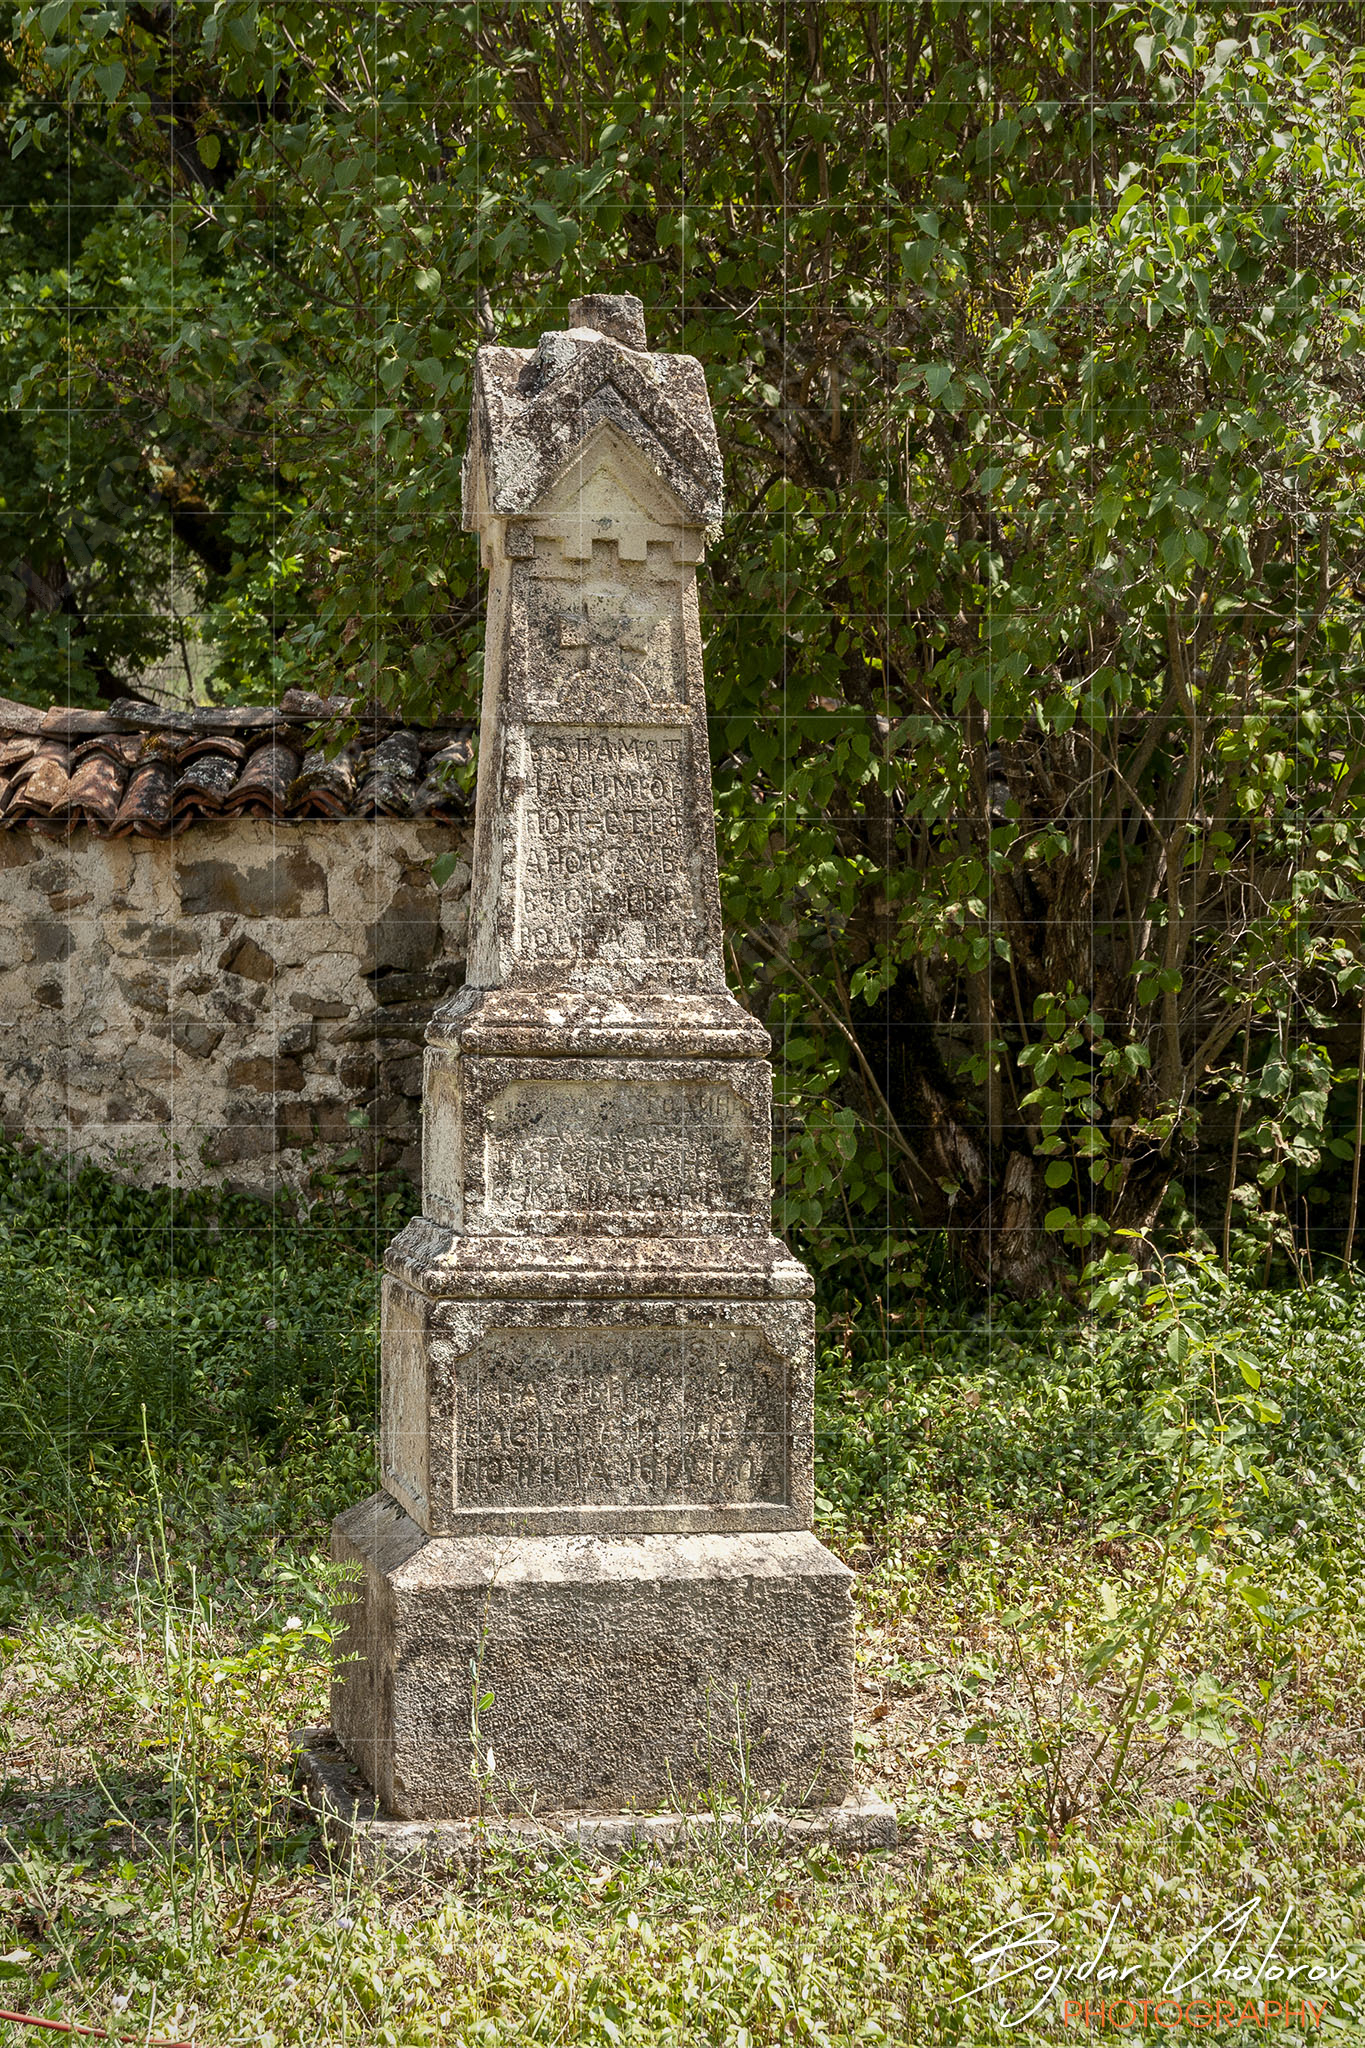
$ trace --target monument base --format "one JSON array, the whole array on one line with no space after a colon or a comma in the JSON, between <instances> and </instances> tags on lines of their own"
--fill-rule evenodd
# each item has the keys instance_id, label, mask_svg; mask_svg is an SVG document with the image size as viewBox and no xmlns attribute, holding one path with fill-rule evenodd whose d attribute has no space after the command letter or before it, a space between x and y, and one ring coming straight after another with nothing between
<instances>
[{"instance_id":1,"label":"monument base","mask_svg":"<svg viewBox=\"0 0 1365 2048\"><path fill-rule=\"evenodd\" d=\"M358 1574L331 1695L335 1735L389 1816L427 1822L494 1814L515 1820L549 1812L763 1805L798 1809L839 1804L854 1790L851 1715L853 1656L852 1574L807 1531L689 1535L428 1536L389 1496L380 1492L333 1523L333 1554Z\"/></svg>"},{"instance_id":2,"label":"monument base","mask_svg":"<svg viewBox=\"0 0 1365 2048\"><path fill-rule=\"evenodd\" d=\"M432 1879L472 1871L490 1854L539 1862L551 1856L576 1856L610 1862L630 1848L646 1848L672 1860L709 1851L729 1855L757 1844L782 1852L824 1845L843 1852L888 1851L897 1847L898 1829L894 1808L870 1792L853 1791L839 1804L791 1812L764 1806L653 1814L581 1812L426 1822L387 1816L329 1728L304 1728L294 1734L296 1785L334 1854L353 1858L368 1872Z\"/></svg>"}]
</instances>

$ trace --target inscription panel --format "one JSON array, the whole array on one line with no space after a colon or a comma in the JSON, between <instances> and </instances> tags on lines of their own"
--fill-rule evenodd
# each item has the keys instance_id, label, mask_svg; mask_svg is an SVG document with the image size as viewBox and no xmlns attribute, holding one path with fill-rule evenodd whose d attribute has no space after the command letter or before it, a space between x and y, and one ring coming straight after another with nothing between
<instances>
[{"instance_id":1,"label":"inscription panel","mask_svg":"<svg viewBox=\"0 0 1365 2048\"><path fill-rule=\"evenodd\" d=\"M707 938L694 869L696 826L690 814L690 739L684 728L619 726L599 729L535 725L526 728L518 873L518 941L524 957L546 960L601 960L635 965L653 959L697 959L707 952Z\"/></svg>"},{"instance_id":2,"label":"inscription panel","mask_svg":"<svg viewBox=\"0 0 1365 2048\"><path fill-rule=\"evenodd\" d=\"M683 1328L492 1330L460 1365L456 1403L456 1508L531 1509L550 1507L782 1504L787 1499L787 1368L757 1330Z\"/></svg>"},{"instance_id":3,"label":"inscription panel","mask_svg":"<svg viewBox=\"0 0 1365 2048\"><path fill-rule=\"evenodd\" d=\"M751 1107L727 1085L675 1081L535 1079L511 1083L488 1106L485 1143L486 1206L490 1211L582 1218L587 1229L599 1215L638 1212L672 1216L688 1212L739 1216L754 1207L755 1118Z\"/></svg>"}]
</instances>

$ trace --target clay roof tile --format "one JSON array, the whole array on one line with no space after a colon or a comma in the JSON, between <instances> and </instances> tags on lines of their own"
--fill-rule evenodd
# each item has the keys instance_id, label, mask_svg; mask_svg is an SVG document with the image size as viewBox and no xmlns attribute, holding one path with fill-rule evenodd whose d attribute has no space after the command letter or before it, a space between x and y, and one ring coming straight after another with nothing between
<instances>
[{"instance_id":1,"label":"clay roof tile","mask_svg":"<svg viewBox=\"0 0 1365 2048\"><path fill-rule=\"evenodd\" d=\"M281 818L286 815L290 787L299 769L300 757L296 751L276 740L270 740L255 749L249 757L224 805L228 811Z\"/></svg>"},{"instance_id":2,"label":"clay roof tile","mask_svg":"<svg viewBox=\"0 0 1365 2048\"><path fill-rule=\"evenodd\" d=\"M125 698L104 712L45 713L0 699L0 829L26 827L54 836L84 826L110 837L178 834L199 819L246 814L289 820L416 816L453 821L467 814L470 801L448 769L473 760L470 728L400 727L378 704L288 692L279 712L261 707L229 707L177 713Z\"/></svg>"},{"instance_id":3,"label":"clay roof tile","mask_svg":"<svg viewBox=\"0 0 1365 2048\"><path fill-rule=\"evenodd\" d=\"M421 758L420 742L414 731L402 730L391 734L375 747L363 769L355 808L363 815L407 815L417 790Z\"/></svg>"},{"instance_id":4,"label":"clay roof tile","mask_svg":"<svg viewBox=\"0 0 1365 2048\"><path fill-rule=\"evenodd\" d=\"M198 735L179 747L178 759L182 769L202 755L213 755L225 757L240 764L251 750L248 741L222 733Z\"/></svg>"},{"instance_id":5,"label":"clay roof tile","mask_svg":"<svg viewBox=\"0 0 1365 2048\"><path fill-rule=\"evenodd\" d=\"M217 816L238 780L240 749L230 752L225 748L216 748L212 751L195 750L191 759L180 756L180 771L174 786L172 801L173 815L178 818L189 812Z\"/></svg>"},{"instance_id":6,"label":"clay roof tile","mask_svg":"<svg viewBox=\"0 0 1365 2048\"><path fill-rule=\"evenodd\" d=\"M0 746L0 772L10 772L29 760L37 751L39 742L34 737L16 737L4 741Z\"/></svg>"},{"instance_id":7,"label":"clay roof tile","mask_svg":"<svg viewBox=\"0 0 1365 2048\"><path fill-rule=\"evenodd\" d=\"M119 810L127 783L128 769L101 749L91 752L75 765L71 775L68 801L71 812L80 814L86 822L105 827L112 826Z\"/></svg>"},{"instance_id":8,"label":"clay roof tile","mask_svg":"<svg viewBox=\"0 0 1365 2048\"><path fill-rule=\"evenodd\" d=\"M428 759L426 776L411 800L410 815L427 817L437 821L457 821L468 810L468 799L457 777L457 771L473 761L473 747L471 738L462 738L444 745Z\"/></svg>"},{"instance_id":9,"label":"clay roof tile","mask_svg":"<svg viewBox=\"0 0 1365 2048\"><path fill-rule=\"evenodd\" d=\"M329 760L325 749L317 746L305 755L298 775L290 786L288 800L290 813L302 816L342 817L350 812L354 803L356 784L354 764L344 749Z\"/></svg>"},{"instance_id":10,"label":"clay roof tile","mask_svg":"<svg viewBox=\"0 0 1365 2048\"><path fill-rule=\"evenodd\" d=\"M12 785L7 814L12 819L21 813L29 817L45 818L66 810L70 782L68 771L69 749L58 740L44 740L30 759L20 767Z\"/></svg>"},{"instance_id":11,"label":"clay roof tile","mask_svg":"<svg viewBox=\"0 0 1365 2048\"><path fill-rule=\"evenodd\" d=\"M131 768L141 756L144 736L134 733L110 733L81 740L73 750L72 762L79 763L93 754L103 755L126 770Z\"/></svg>"},{"instance_id":12,"label":"clay roof tile","mask_svg":"<svg viewBox=\"0 0 1365 2048\"><path fill-rule=\"evenodd\" d=\"M159 837L167 836L172 821L171 804L173 765L165 754L155 750L141 760L131 773L127 788L109 832L110 837L140 836Z\"/></svg>"}]
</instances>

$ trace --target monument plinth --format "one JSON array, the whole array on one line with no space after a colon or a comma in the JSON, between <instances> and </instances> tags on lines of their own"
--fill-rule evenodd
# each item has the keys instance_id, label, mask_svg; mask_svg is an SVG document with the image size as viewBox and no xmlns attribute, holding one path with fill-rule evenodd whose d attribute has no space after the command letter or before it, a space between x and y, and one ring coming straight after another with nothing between
<instances>
[{"instance_id":1,"label":"monument plinth","mask_svg":"<svg viewBox=\"0 0 1365 2048\"><path fill-rule=\"evenodd\" d=\"M695 571L722 511L720 456L703 376L695 360L649 352L638 300L592 297L532 351L490 346L478 354L463 502L490 575L467 986L434 1016L425 1060L423 1210L388 1250L382 1350L381 1493L337 1519L334 1550L364 1567L332 1702L336 1736L392 1815L433 1820L486 1811L655 1808L739 1782L797 1807L841 1801L852 1789L851 1575L811 1534L813 1320L810 1276L772 1236L769 1037L726 988ZM471 1689L494 1695L471 1755Z\"/></svg>"}]
</instances>

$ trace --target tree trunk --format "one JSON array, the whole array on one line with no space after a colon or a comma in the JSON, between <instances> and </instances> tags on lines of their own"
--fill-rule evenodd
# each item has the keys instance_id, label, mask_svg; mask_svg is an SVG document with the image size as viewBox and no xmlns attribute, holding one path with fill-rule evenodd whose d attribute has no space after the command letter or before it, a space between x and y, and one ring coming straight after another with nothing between
<instances>
[{"instance_id":1,"label":"tree trunk","mask_svg":"<svg viewBox=\"0 0 1365 2048\"><path fill-rule=\"evenodd\" d=\"M1058 1241L1044 1229L1042 1221L1047 1192L1035 1161L1017 1150L1006 1154L998 1191L990 1204L985 1239L986 1269L990 1282L1017 1298L1026 1299L1064 1287L1072 1277L1060 1253Z\"/></svg>"},{"instance_id":2,"label":"tree trunk","mask_svg":"<svg viewBox=\"0 0 1365 2048\"><path fill-rule=\"evenodd\" d=\"M1016 1298L1026 1299L1068 1288L1074 1279L1060 1242L1042 1226L1047 1196L1040 1168L1030 1154L1003 1143L994 1149L969 1102L949 1095L922 1074L916 1076L912 1102L903 1126L919 1139L923 1166L944 1194L943 1210L922 1220L946 1227L954 1251L975 1278Z\"/></svg>"}]
</instances>

